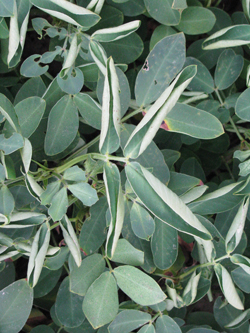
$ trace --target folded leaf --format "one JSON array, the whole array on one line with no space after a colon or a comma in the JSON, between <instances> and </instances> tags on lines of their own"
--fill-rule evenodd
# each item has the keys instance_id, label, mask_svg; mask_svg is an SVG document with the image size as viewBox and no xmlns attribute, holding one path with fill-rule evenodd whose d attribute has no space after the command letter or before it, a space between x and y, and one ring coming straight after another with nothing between
<instances>
[{"instance_id":1,"label":"folded leaf","mask_svg":"<svg viewBox=\"0 0 250 333\"><path fill-rule=\"evenodd\" d=\"M162 183L154 176L152 174L137 163L134 162L129 164L125 167L127 178L134 192L139 198L145 207L161 220L176 229L189 234L197 236L206 240L210 240L211 236L204 226L201 224L197 218L181 200L178 196Z\"/></svg>"},{"instance_id":2,"label":"folded leaf","mask_svg":"<svg viewBox=\"0 0 250 333\"><path fill-rule=\"evenodd\" d=\"M240 266L244 271L250 275L250 259L242 255L238 254L233 254L230 258L231 262L235 264Z\"/></svg>"},{"instance_id":3,"label":"folded leaf","mask_svg":"<svg viewBox=\"0 0 250 333\"><path fill-rule=\"evenodd\" d=\"M120 174L117 166L114 164L108 163L110 164L105 165L103 174L106 190L110 213L110 218L106 244L106 254L110 259L114 255L117 243L122 229L124 216L124 200L121 185Z\"/></svg>"},{"instance_id":4,"label":"folded leaf","mask_svg":"<svg viewBox=\"0 0 250 333\"><path fill-rule=\"evenodd\" d=\"M196 73L196 66L191 65L185 68L176 78L149 109L145 116L137 126L133 132L128 140L124 149L125 155L131 158L137 158L146 149L153 139L160 127L163 121L167 115L172 109L178 100L181 94L192 80Z\"/></svg>"},{"instance_id":5,"label":"folded leaf","mask_svg":"<svg viewBox=\"0 0 250 333\"><path fill-rule=\"evenodd\" d=\"M209 37L203 42L203 48L206 50L216 49L221 48L225 48L234 47L242 45L246 45L250 43L250 25L242 24L240 25L236 25L224 28L225 29L220 30Z\"/></svg>"},{"instance_id":6,"label":"folded leaf","mask_svg":"<svg viewBox=\"0 0 250 333\"><path fill-rule=\"evenodd\" d=\"M119 82L115 68L113 59L110 57L107 62L107 69L105 77L104 88L103 92L102 117L101 133L100 136L99 149L102 154L111 153L115 152L119 148L120 144L120 125L121 109L119 93Z\"/></svg>"},{"instance_id":7,"label":"folded leaf","mask_svg":"<svg viewBox=\"0 0 250 333\"><path fill-rule=\"evenodd\" d=\"M47 252L49 246L50 238L50 226L48 222L46 222L39 228L34 238L31 249L28 266L27 272L27 276L28 282L31 287L34 287L37 283L39 279Z\"/></svg>"},{"instance_id":8,"label":"folded leaf","mask_svg":"<svg viewBox=\"0 0 250 333\"><path fill-rule=\"evenodd\" d=\"M129 35L134 32L138 29L140 25L140 22L141 21L137 20L115 27L98 30L93 33L91 37L95 40L99 42L109 42L121 39Z\"/></svg>"},{"instance_id":9,"label":"folded leaf","mask_svg":"<svg viewBox=\"0 0 250 333\"><path fill-rule=\"evenodd\" d=\"M61 20L65 21L74 25L80 26L86 29L94 25L100 20L100 16L81 6L78 6L70 2L62 0L32 0L31 3L43 11Z\"/></svg>"},{"instance_id":10,"label":"folded leaf","mask_svg":"<svg viewBox=\"0 0 250 333\"><path fill-rule=\"evenodd\" d=\"M230 304L234 307L240 310L244 310L244 307L236 290L230 275L226 269L220 264L216 264L214 267L215 272L221 289L225 297L229 304Z\"/></svg>"}]
</instances>

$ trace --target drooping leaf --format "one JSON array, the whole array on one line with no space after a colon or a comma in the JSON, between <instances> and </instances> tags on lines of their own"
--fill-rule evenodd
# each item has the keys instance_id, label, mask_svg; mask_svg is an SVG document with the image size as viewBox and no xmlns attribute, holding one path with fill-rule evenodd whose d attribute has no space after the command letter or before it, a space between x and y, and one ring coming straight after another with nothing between
<instances>
[{"instance_id":1,"label":"drooping leaf","mask_svg":"<svg viewBox=\"0 0 250 333\"><path fill-rule=\"evenodd\" d=\"M65 187L63 187L60 191L56 193L54 197L52 199L50 208L49 208L48 212L54 221L58 221L62 219L66 212L68 207L68 202L67 191Z\"/></svg>"},{"instance_id":2,"label":"drooping leaf","mask_svg":"<svg viewBox=\"0 0 250 333\"><path fill-rule=\"evenodd\" d=\"M15 105L15 111L18 117L18 120L21 128L21 132L24 137L29 138L34 132L38 126L43 116L45 109L46 104L44 99L40 98L41 97L33 96L35 97L30 97L22 100L22 101Z\"/></svg>"},{"instance_id":3,"label":"drooping leaf","mask_svg":"<svg viewBox=\"0 0 250 333\"><path fill-rule=\"evenodd\" d=\"M76 136L78 128L79 122L77 110L70 95L66 95L60 99L52 109L49 115L48 122L48 126L46 135L45 140L45 146L44 148L47 155L55 155L65 150L73 141Z\"/></svg>"},{"instance_id":4,"label":"drooping leaf","mask_svg":"<svg viewBox=\"0 0 250 333\"><path fill-rule=\"evenodd\" d=\"M121 266L114 269L114 274L117 281L118 286L122 289L122 291L128 295L132 300L141 305L147 305L156 304L164 300L166 296L161 289L154 279L144 273L138 269L134 267L124 265L126 266Z\"/></svg>"},{"instance_id":5,"label":"drooping leaf","mask_svg":"<svg viewBox=\"0 0 250 333\"><path fill-rule=\"evenodd\" d=\"M15 333L20 331L25 324L30 314L33 302L33 293L32 289L28 286L27 282L23 279L24 280L18 280L8 286L0 291L0 332L2 333L6 332L11 333Z\"/></svg>"},{"instance_id":6,"label":"drooping leaf","mask_svg":"<svg viewBox=\"0 0 250 333\"><path fill-rule=\"evenodd\" d=\"M164 332L173 333L181 333L181 330L176 322L170 317L166 315L163 315L158 318L156 322L156 333Z\"/></svg>"},{"instance_id":7,"label":"drooping leaf","mask_svg":"<svg viewBox=\"0 0 250 333\"><path fill-rule=\"evenodd\" d=\"M173 1L171 0L163 1L165 0L145 0L145 3L147 10L152 17L157 21L162 24L169 26L176 25L179 23L180 19L180 12L172 7Z\"/></svg>"},{"instance_id":8,"label":"drooping leaf","mask_svg":"<svg viewBox=\"0 0 250 333\"><path fill-rule=\"evenodd\" d=\"M181 14L181 18L180 23L175 27L179 30L182 31L186 34L191 35L198 35L200 34L209 32L213 27L215 23L216 19L215 15L208 9L207 8L190 6L190 7L184 9Z\"/></svg>"},{"instance_id":9,"label":"drooping leaf","mask_svg":"<svg viewBox=\"0 0 250 333\"><path fill-rule=\"evenodd\" d=\"M96 190L87 183L80 182L80 183L69 185L68 184L68 188L74 195L76 197L85 205L87 206L91 206L97 202L98 200L98 198Z\"/></svg>"},{"instance_id":10,"label":"drooping leaf","mask_svg":"<svg viewBox=\"0 0 250 333\"><path fill-rule=\"evenodd\" d=\"M240 266L246 273L250 275L250 259L242 255L238 254L233 254L230 258L231 262L235 264Z\"/></svg>"},{"instance_id":11,"label":"drooping leaf","mask_svg":"<svg viewBox=\"0 0 250 333\"><path fill-rule=\"evenodd\" d=\"M117 287L116 282L113 276L110 272L103 272L92 284L89 288L84 298L83 305L82 304L83 311L91 325L96 329L108 323L114 319L117 314L118 310L118 298Z\"/></svg>"},{"instance_id":12,"label":"drooping leaf","mask_svg":"<svg viewBox=\"0 0 250 333\"><path fill-rule=\"evenodd\" d=\"M168 269L169 267L173 265L177 257L178 251L178 245L177 232L176 230L160 220L156 218L155 221L155 231L151 239L151 246L154 262L157 267L162 270Z\"/></svg>"},{"instance_id":13,"label":"drooping leaf","mask_svg":"<svg viewBox=\"0 0 250 333\"><path fill-rule=\"evenodd\" d=\"M236 80L239 76L243 68L244 61L242 56L241 55L237 55L232 49L229 49L222 52L218 60L215 72L215 83L216 87L220 90L223 90L231 86Z\"/></svg>"},{"instance_id":14,"label":"drooping leaf","mask_svg":"<svg viewBox=\"0 0 250 333\"><path fill-rule=\"evenodd\" d=\"M131 225L134 232L137 237L148 240L153 234L155 230L155 224L153 219L149 213L141 206L138 203L134 202L130 212Z\"/></svg>"},{"instance_id":15,"label":"drooping leaf","mask_svg":"<svg viewBox=\"0 0 250 333\"><path fill-rule=\"evenodd\" d=\"M106 238L106 213L108 206L107 200L105 196L102 196L90 209L90 217L86 220L85 220L81 230L79 242L81 247L86 254L91 254L98 250L103 243Z\"/></svg>"},{"instance_id":16,"label":"drooping leaf","mask_svg":"<svg viewBox=\"0 0 250 333\"><path fill-rule=\"evenodd\" d=\"M65 326L70 328L79 326L83 322L85 318L84 314L82 310L82 305L83 297L78 295L71 292L69 288L69 277L66 277L61 284L58 292L55 304L55 309L56 315L61 324Z\"/></svg>"},{"instance_id":17,"label":"drooping leaf","mask_svg":"<svg viewBox=\"0 0 250 333\"><path fill-rule=\"evenodd\" d=\"M109 326L108 329L110 333L118 333L122 332L124 333L128 333L138 328L146 323L151 320L151 315L147 313L141 311L135 310L124 310L119 313L114 320Z\"/></svg>"},{"instance_id":18,"label":"drooping leaf","mask_svg":"<svg viewBox=\"0 0 250 333\"><path fill-rule=\"evenodd\" d=\"M139 106L148 104L155 101L164 91L183 66L185 59L185 37L182 33L163 38L153 49L148 56L142 68L138 74L136 79L135 88L136 101ZM179 57L175 57L177 53Z\"/></svg>"},{"instance_id":19,"label":"drooping leaf","mask_svg":"<svg viewBox=\"0 0 250 333\"><path fill-rule=\"evenodd\" d=\"M144 252L137 249L133 246L125 239L119 239L117 245L115 252L112 258L112 261L120 263L134 266L138 266L143 265L144 261Z\"/></svg>"},{"instance_id":20,"label":"drooping leaf","mask_svg":"<svg viewBox=\"0 0 250 333\"><path fill-rule=\"evenodd\" d=\"M242 92L238 98L235 107L235 113L242 119L246 121L250 121L250 115L249 117L250 112L250 109L248 101L249 100L250 92L250 88L248 88Z\"/></svg>"},{"instance_id":21,"label":"drooping leaf","mask_svg":"<svg viewBox=\"0 0 250 333\"><path fill-rule=\"evenodd\" d=\"M91 284L103 273L105 266L105 261L103 257L99 254L94 254L90 256L89 256L83 260L80 267L75 267L72 271L70 275L70 291L79 295L84 296L85 296L86 293Z\"/></svg>"}]
</instances>

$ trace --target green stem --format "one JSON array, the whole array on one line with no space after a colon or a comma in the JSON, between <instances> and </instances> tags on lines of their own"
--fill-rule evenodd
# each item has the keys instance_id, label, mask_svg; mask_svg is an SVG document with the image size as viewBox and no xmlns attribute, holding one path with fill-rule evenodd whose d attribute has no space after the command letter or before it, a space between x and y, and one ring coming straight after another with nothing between
<instances>
[{"instance_id":1,"label":"green stem","mask_svg":"<svg viewBox=\"0 0 250 333\"><path fill-rule=\"evenodd\" d=\"M188 272L184 273L174 279L178 279L180 280L184 278L192 273L197 269L199 268L203 268L215 265L218 262L227 258L229 258L229 257L228 253L227 255L221 257L217 259L212 262L205 263L200 265L198 265L189 270Z\"/></svg>"},{"instance_id":2,"label":"green stem","mask_svg":"<svg viewBox=\"0 0 250 333\"><path fill-rule=\"evenodd\" d=\"M63 165L56 168L53 170L57 173L61 173L63 172L74 165L84 161L89 157L93 159L102 160L106 162L110 160L118 161L126 163L128 160L127 158L109 155L104 155L97 153L88 153L90 154L85 154L77 157L69 161Z\"/></svg>"},{"instance_id":3,"label":"green stem","mask_svg":"<svg viewBox=\"0 0 250 333\"><path fill-rule=\"evenodd\" d=\"M226 160L222 154L221 158L229 173L231 178L234 180L232 181L236 181L230 168Z\"/></svg>"},{"instance_id":4,"label":"green stem","mask_svg":"<svg viewBox=\"0 0 250 333\"><path fill-rule=\"evenodd\" d=\"M45 72L44 75L52 81L54 80L54 77L50 74L47 72Z\"/></svg>"},{"instance_id":5,"label":"green stem","mask_svg":"<svg viewBox=\"0 0 250 333\"><path fill-rule=\"evenodd\" d=\"M24 176L20 176L15 179L11 180L9 180L5 181L4 184L7 185L7 186L18 182L24 180Z\"/></svg>"},{"instance_id":6,"label":"green stem","mask_svg":"<svg viewBox=\"0 0 250 333\"><path fill-rule=\"evenodd\" d=\"M102 246L101 248L102 254L110 270L111 273L113 270L112 266L111 266L110 262L105 253L104 247Z\"/></svg>"},{"instance_id":7,"label":"green stem","mask_svg":"<svg viewBox=\"0 0 250 333\"><path fill-rule=\"evenodd\" d=\"M138 109L133 111L126 116L122 118L121 122L124 122L135 115L141 113L142 111L142 109L140 108Z\"/></svg>"},{"instance_id":8,"label":"green stem","mask_svg":"<svg viewBox=\"0 0 250 333\"><path fill-rule=\"evenodd\" d=\"M155 314L152 318L149 323L152 324L161 314L161 312L159 312Z\"/></svg>"},{"instance_id":9,"label":"green stem","mask_svg":"<svg viewBox=\"0 0 250 333\"><path fill-rule=\"evenodd\" d=\"M73 157L76 156L83 152L85 150L92 146L99 141L100 137L100 135L97 136L97 137L79 149L75 152L69 157L64 161L67 162L75 158Z\"/></svg>"}]
</instances>

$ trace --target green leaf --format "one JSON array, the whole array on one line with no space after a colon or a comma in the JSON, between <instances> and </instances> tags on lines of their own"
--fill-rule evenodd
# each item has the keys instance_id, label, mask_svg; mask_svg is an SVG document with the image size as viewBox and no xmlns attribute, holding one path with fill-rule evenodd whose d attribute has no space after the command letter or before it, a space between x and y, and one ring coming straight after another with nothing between
<instances>
[{"instance_id":1,"label":"green leaf","mask_svg":"<svg viewBox=\"0 0 250 333\"><path fill-rule=\"evenodd\" d=\"M73 66L67 70L65 74L63 74L65 70L62 70L57 76L57 82L59 86L62 90L63 91L69 94L76 94L80 92L83 87L84 81L84 77L82 71L78 68L73 68Z\"/></svg>"},{"instance_id":2,"label":"green leaf","mask_svg":"<svg viewBox=\"0 0 250 333\"><path fill-rule=\"evenodd\" d=\"M117 243L117 246L114 254L112 258L112 261L116 262L133 266L139 266L143 265L144 261L144 252L137 249L133 246L125 239L119 239Z\"/></svg>"},{"instance_id":3,"label":"green leaf","mask_svg":"<svg viewBox=\"0 0 250 333\"><path fill-rule=\"evenodd\" d=\"M185 39L184 34L180 33L171 36L167 36L157 43L153 49L149 54L142 68L137 76L135 86L135 93L137 105L146 105L156 100L160 96L184 65L185 57Z\"/></svg>"},{"instance_id":4,"label":"green leaf","mask_svg":"<svg viewBox=\"0 0 250 333\"><path fill-rule=\"evenodd\" d=\"M118 310L118 298L117 287L116 282L113 276L110 272L104 272L94 282L89 288L84 298L83 305L82 304L83 311L91 325L96 329L108 323L114 319L117 314Z\"/></svg>"},{"instance_id":5,"label":"green leaf","mask_svg":"<svg viewBox=\"0 0 250 333\"><path fill-rule=\"evenodd\" d=\"M237 115L237 116L246 121L250 121L250 107L248 102L250 97L250 88L248 88L242 92L238 98L235 107L235 112Z\"/></svg>"},{"instance_id":6,"label":"green leaf","mask_svg":"<svg viewBox=\"0 0 250 333\"><path fill-rule=\"evenodd\" d=\"M245 223L246 218L249 205L249 199L245 199L247 200L243 200L243 201L239 208L229 229L225 239L226 249L228 253L229 253L233 252L240 242L241 240L244 229Z\"/></svg>"},{"instance_id":7,"label":"green leaf","mask_svg":"<svg viewBox=\"0 0 250 333\"><path fill-rule=\"evenodd\" d=\"M105 75L106 73L107 56L105 51L103 47L97 42L95 40L91 40L89 44L89 50L92 57L96 64L99 68L102 74Z\"/></svg>"},{"instance_id":8,"label":"green leaf","mask_svg":"<svg viewBox=\"0 0 250 333\"><path fill-rule=\"evenodd\" d=\"M245 308L244 307L238 295L230 275L226 269L220 264L216 264L214 267L215 272L222 291L229 304L238 309L242 310Z\"/></svg>"},{"instance_id":9,"label":"green leaf","mask_svg":"<svg viewBox=\"0 0 250 333\"><path fill-rule=\"evenodd\" d=\"M145 207L161 220L174 228L183 232L197 236L206 240L211 239L211 236L189 209L178 197L178 196L163 184L155 177L137 163L131 163L126 165L125 169L128 180L133 190Z\"/></svg>"},{"instance_id":10,"label":"green leaf","mask_svg":"<svg viewBox=\"0 0 250 333\"><path fill-rule=\"evenodd\" d=\"M47 155L55 155L63 151L72 143L76 136L79 124L78 113L76 108L70 95L66 95L59 100L54 106L49 114L47 131L45 139L45 146L44 148Z\"/></svg>"},{"instance_id":11,"label":"green leaf","mask_svg":"<svg viewBox=\"0 0 250 333\"><path fill-rule=\"evenodd\" d=\"M1 0L0 13L0 17L10 17L14 15L14 0Z\"/></svg>"},{"instance_id":12,"label":"green leaf","mask_svg":"<svg viewBox=\"0 0 250 333\"><path fill-rule=\"evenodd\" d=\"M196 66L189 66L184 69L175 79L171 84L162 94L150 108L144 117L135 129L128 140L124 149L124 154L129 157L133 158L137 158L149 145L159 129L164 119L174 106L178 100L181 94L192 80L196 73Z\"/></svg>"},{"instance_id":13,"label":"green leaf","mask_svg":"<svg viewBox=\"0 0 250 333\"><path fill-rule=\"evenodd\" d=\"M196 108L186 104L177 103L170 112L169 112L164 120L164 124L163 128L171 132L183 133L195 138L204 139L212 139L217 137L224 133L223 127L220 121L214 116L205 111Z\"/></svg>"},{"instance_id":14,"label":"green leaf","mask_svg":"<svg viewBox=\"0 0 250 333\"><path fill-rule=\"evenodd\" d=\"M47 72L47 71L49 67L48 65L44 66L41 66L41 60L42 56L38 54L34 54L25 59L25 60L22 64L20 70L21 75L22 75L26 77L35 77L40 76Z\"/></svg>"},{"instance_id":15,"label":"green leaf","mask_svg":"<svg viewBox=\"0 0 250 333\"><path fill-rule=\"evenodd\" d=\"M196 59L191 57L187 57L186 60L185 64L186 66L195 65L197 66L197 73L189 85L187 89L191 90L192 91L199 91L204 92L209 94L213 92L214 90L214 82L212 77L210 73L206 67L203 63Z\"/></svg>"},{"instance_id":16,"label":"green leaf","mask_svg":"<svg viewBox=\"0 0 250 333\"><path fill-rule=\"evenodd\" d=\"M86 9L81 6L78 6L72 3L59 0L31 0L32 4L48 14L58 18L59 19L67 22L74 25L80 26L86 29L96 24L100 20L100 16Z\"/></svg>"},{"instance_id":17,"label":"green leaf","mask_svg":"<svg viewBox=\"0 0 250 333\"><path fill-rule=\"evenodd\" d=\"M78 182L83 181L86 179L85 174L85 172L77 166L76 165L72 167L71 167L64 172L63 177L66 181L67 180Z\"/></svg>"},{"instance_id":18,"label":"green leaf","mask_svg":"<svg viewBox=\"0 0 250 333\"><path fill-rule=\"evenodd\" d=\"M134 32L138 29L140 25L140 21L136 19L136 21L129 22L119 26L115 27L98 30L94 32L91 37L95 40L99 42L109 42L113 41L118 40L125 37Z\"/></svg>"},{"instance_id":19,"label":"green leaf","mask_svg":"<svg viewBox=\"0 0 250 333\"><path fill-rule=\"evenodd\" d=\"M0 213L6 216L9 216L12 212L13 211L15 206L15 202L13 196L10 191L6 185L3 185L0 190Z\"/></svg>"},{"instance_id":20,"label":"green leaf","mask_svg":"<svg viewBox=\"0 0 250 333\"><path fill-rule=\"evenodd\" d=\"M102 45L107 54L107 56L112 56L112 57L116 63L125 64L129 64L133 62L137 59L139 58L143 51L144 46L142 40L138 34L134 32L134 33L131 34L125 37L121 40L117 40L113 42L102 43Z\"/></svg>"},{"instance_id":21,"label":"green leaf","mask_svg":"<svg viewBox=\"0 0 250 333\"><path fill-rule=\"evenodd\" d=\"M189 35L197 35L209 32L213 27L216 21L216 17L215 16L209 9L201 7L193 7L193 6L184 9L181 14L181 18L180 23L175 27L179 30Z\"/></svg>"},{"instance_id":22,"label":"green leaf","mask_svg":"<svg viewBox=\"0 0 250 333\"><path fill-rule=\"evenodd\" d=\"M122 289L122 291L126 294L135 302L139 304L144 306L158 303L164 300L166 296L161 289L154 279L144 273L138 269L134 267L124 265L126 266L121 266L114 269L114 274L117 281L118 286Z\"/></svg>"},{"instance_id":23,"label":"green leaf","mask_svg":"<svg viewBox=\"0 0 250 333\"><path fill-rule=\"evenodd\" d=\"M39 279L47 252L48 250L50 239L50 226L48 222L45 223L39 228L34 238L31 249L28 266L27 273L27 279L31 287L34 287L37 283Z\"/></svg>"},{"instance_id":24,"label":"green leaf","mask_svg":"<svg viewBox=\"0 0 250 333\"><path fill-rule=\"evenodd\" d=\"M44 267L43 268L39 279L34 289L34 298L39 298L44 296L48 294L56 285L61 275L62 271L62 269L54 270L50 270Z\"/></svg>"},{"instance_id":25,"label":"green leaf","mask_svg":"<svg viewBox=\"0 0 250 333\"><path fill-rule=\"evenodd\" d=\"M106 243L106 252L107 256L111 259L114 254L117 243L122 229L124 216L124 199L121 186L120 174L118 168L115 164L109 163L104 166L104 171L103 175L107 196L107 200L109 205L110 217L109 226Z\"/></svg>"},{"instance_id":26,"label":"green leaf","mask_svg":"<svg viewBox=\"0 0 250 333\"><path fill-rule=\"evenodd\" d=\"M102 196L90 209L90 217L86 220L85 220L81 229L80 237L79 241L82 249L86 254L91 254L97 251L103 243L106 238L106 213L108 206L107 200L105 196Z\"/></svg>"},{"instance_id":27,"label":"green leaf","mask_svg":"<svg viewBox=\"0 0 250 333\"><path fill-rule=\"evenodd\" d=\"M13 263L11 262L6 262L5 265L4 269L0 271L0 290L4 289L6 287L15 281L15 267ZM1 235L0 234L0 239L1 239ZM1 240L0 241L1 244Z\"/></svg>"},{"instance_id":28,"label":"green leaf","mask_svg":"<svg viewBox=\"0 0 250 333\"><path fill-rule=\"evenodd\" d=\"M51 257L47 257L44 263L44 266L48 268L50 270L57 270L62 267L64 263L67 259L69 252L69 251L68 247L61 247L60 250L55 256Z\"/></svg>"},{"instance_id":29,"label":"green leaf","mask_svg":"<svg viewBox=\"0 0 250 333\"><path fill-rule=\"evenodd\" d=\"M130 213L131 224L133 231L137 237L147 240L152 236L155 230L155 224L153 219L146 209L139 205L138 203L134 202L132 207Z\"/></svg>"},{"instance_id":30,"label":"green leaf","mask_svg":"<svg viewBox=\"0 0 250 333\"><path fill-rule=\"evenodd\" d=\"M179 23L180 19L180 12L172 7L173 1L174 0L145 0L145 3L147 10L152 17L157 21L162 24L169 26L176 25Z\"/></svg>"},{"instance_id":31,"label":"green leaf","mask_svg":"<svg viewBox=\"0 0 250 333\"><path fill-rule=\"evenodd\" d=\"M84 314L82 310L82 305L83 297L70 292L69 287L69 277L66 277L61 284L58 292L55 304L55 309L56 315L61 324L67 327L72 328L81 325L85 318Z\"/></svg>"},{"instance_id":32,"label":"green leaf","mask_svg":"<svg viewBox=\"0 0 250 333\"><path fill-rule=\"evenodd\" d=\"M178 243L177 232L176 230L160 220L156 218L155 221L155 231L151 239L151 246L154 262L157 267L162 270L167 269L173 265L177 257L178 251Z\"/></svg>"},{"instance_id":33,"label":"green leaf","mask_svg":"<svg viewBox=\"0 0 250 333\"><path fill-rule=\"evenodd\" d=\"M30 314L33 302L33 292L25 280L18 280L13 283L0 291L0 332L3 333L7 332L10 333L15 333L20 331L25 324Z\"/></svg>"},{"instance_id":34,"label":"green leaf","mask_svg":"<svg viewBox=\"0 0 250 333\"><path fill-rule=\"evenodd\" d=\"M166 332L169 333L181 333L181 331L177 323L170 317L166 315L163 315L158 318L156 322L156 333Z\"/></svg>"},{"instance_id":35,"label":"green leaf","mask_svg":"<svg viewBox=\"0 0 250 333\"><path fill-rule=\"evenodd\" d=\"M74 267L70 275L70 291L79 295L84 296L87 292L88 289L91 285L103 272L105 268L105 261L102 255L98 254L94 254L90 256L89 256L83 260L80 267Z\"/></svg>"},{"instance_id":36,"label":"green leaf","mask_svg":"<svg viewBox=\"0 0 250 333\"><path fill-rule=\"evenodd\" d=\"M155 333L155 329L153 325L151 324L147 324L149 325L145 325L137 332L140 333Z\"/></svg>"},{"instance_id":37,"label":"green leaf","mask_svg":"<svg viewBox=\"0 0 250 333\"><path fill-rule=\"evenodd\" d=\"M242 313L232 321L224 327L231 329L236 329L246 322L248 322L250 318L250 309L247 310Z\"/></svg>"},{"instance_id":38,"label":"green leaf","mask_svg":"<svg viewBox=\"0 0 250 333\"><path fill-rule=\"evenodd\" d=\"M218 60L215 72L215 78L214 76L216 86L219 90L223 90L229 87L236 81L240 74L243 68L244 61L242 56L241 55L237 55L232 49L227 49L222 52Z\"/></svg>"},{"instance_id":39,"label":"green leaf","mask_svg":"<svg viewBox=\"0 0 250 333\"><path fill-rule=\"evenodd\" d=\"M222 48L237 47L235 46L245 45L250 43L250 26L246 24L239 24L241 25L236 25L228 27L225 28L215 33L211 36L206 39L203 43L203 48L207 50Z\"/></svg>"},{"instance_id":40,"label":"green leaf","mask_svg":"<svg viewBox=\"0 0 250 333\"><path fill-rule=\"evenodd\" d=\"M231 273L233 279L236 285L244 292L249 294L250 292L249 278L249 274L244 270L240 267L234 269Z\"/></svg>"},{"instance_id":41,"label":"green leaf","mask_svg":"<svg viewBox=\"0 0 250 333\"><path fill-rule=\"evenodd\" d=\"M135 310L124 310L119 313L114 320L109 326L108 329L110 333L118 333L122 332L124 333L128 333L140 327L151 320L151 315L147 313L141 311Z\"/></svg>"},{"instance_id":42,"label":"green leaf","mask_svg":"<svg viewBox=\"0 0 250 333\"><path fill-rule=\"evenodd\" d=\"M98 200L98 198L96 190L87 183L85 183L81 182L81 183L74 184L72 185L68 185L68 189L72 192L72 194L80 200L83 204L87 206L91 206L97 202Z\"/></svg>"},{"instance_id":43,"label":"green leaf","mask_svg":"<svg viewBox=\"0 0 250 333\"><path fill-rule=\"evenodd\" d=\"M5 138L4 134L1 134L0 137L0 150L2 150L6 156L7 155L8 155L23 147L24 145L24 140L22 136L18 133L16 133L14 132L12 136L8 138Z\"/></svg>"},{"instance_id":44,"label":"green leaf","mask_svg":"<svg viewBox=\"0 0 250 333\"><path fill-rule=\"evenodd\" d=\"M68 207L68 202L67 191L65 187L63 187L60 191L56 193L54 197L52 198L51 205L48 211L49 215L52 217L53 221L58 221L62 219L66 212Z\"/></svg>"},{"instance_id":45,"label":"green leaf","mask_svg":"<svg viewBox=\"0 0 250 333\"><path fill-rule=\"evenodd\" d=\"M68 246L71 253L77 266L79 267L80 266L82 261L79 243L73 227L70 221L67 216L68 215L65 215L60 222L60 228L62 229L64 238L65 241Z\"/></svg>"},{"instance_id":46,"label":"green leaf","mask_svg":"<svg viewBox=\"0 0 250 333\"><path fill-rule=\"evenodd\" d=\"M19 125L20 123L21 132L24 137L28 138L34 133L38 126L44 114L46 103L42 98L35 96L34 97L30 97L22 100L22 101L15 105L15 111L18 117Z\"/></svg>"},{"instance_id":47,"label":"green leaf","mask_svg":"<svg viewBox=\"0 0 250 333\"><path fill-rule=\"evenodd\" d=\"M51 204L52 200L57 192L59 191L61 183L60 181L56 181L49 184L48 185L45 191L41 194L40 199L41 199L41 203L42 205L46 205Z\"/></svg>"},{"instance_id":48,"label":"green leaf","mask_svg":"<svg viewBox=\"0 0 250 333\"><path fill-rule=\"evenodd\" d=\"M117 8L122 11L125 16L137 16L145 12L146 11L145 7L144 2L143 0L129 0L124 3L118 3L112 0L107 0L107 3Z\"/></svg>"},{"instance_id":49,"label":"green leaf","mask_svg":"<svg viewBox=\"0 0 250 333\"><path fill-rule=\"evenodd\" d=\"M107 62L107 71L105 76L105 80L103 93L102 116L101 135L100 133L99 149L102 154L110 153L109 154L114 152L119 148L120 142L119 135L120 137L120 119L121 115L120 113L121 105L120 107L119 88L119 81L116 72L113 60L112 58L109 58Z\"/></svg>"},{"instance_id":50,"label":"green leaf","mask_svg":"<svg viewBox=\"0 0 250 333\"><path fill-rule=\"evenodd\" d=\"M88 95L83 93L77 93L73 98L73 100L79 111L82 117L87 124L95 128L100 130L101 128L101 121L102 113L101 106L93 99Z\"/></svg>"},{"instance_id":51,"label":"green leaf","mask_svg":"<svg viewBox=\"0 0 250 333\"><path fill-rule=\"evenodd\" d=\"M42 97L46 89L46 87L41 77L36 77L28 80L23 84L17 93L15 97L14 104L15 105L22 101L23 100L33 96Z\"/></svg>"},{"instance_id":52,"label":"green leaf","mask_svg":"<svg viewBox=\"0 0 250 333\"><path fill-rule=\"evenodd\" d=\"M39 325L37 326L31 330L31 333L54 333L54 331L51 327L44 325Z\"/></svg>"}]
</instances>

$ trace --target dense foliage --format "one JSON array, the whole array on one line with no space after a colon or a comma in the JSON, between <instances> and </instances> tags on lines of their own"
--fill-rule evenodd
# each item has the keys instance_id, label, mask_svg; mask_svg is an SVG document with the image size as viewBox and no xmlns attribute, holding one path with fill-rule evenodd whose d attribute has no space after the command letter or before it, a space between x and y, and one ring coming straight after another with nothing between
<instances>
[{"instance_id":1,"label":"dense foliage","mask_svg":"<svg viewBox=\"0 0 250 333\"><path fill-rule=\"evenodd\" d=\"M0 69L0 181L0 333L32 332L37 333L69 332L76 333L127 333L131 332L150 333L209 333L224 332L249 333L250 305L250 210L249 205L250 183L250 55L250 1L188 0L0 0L0 34L1 46Z\"/></svg>"}]
</instances>

